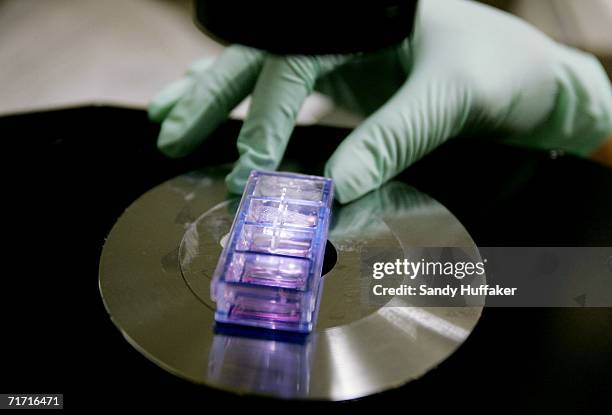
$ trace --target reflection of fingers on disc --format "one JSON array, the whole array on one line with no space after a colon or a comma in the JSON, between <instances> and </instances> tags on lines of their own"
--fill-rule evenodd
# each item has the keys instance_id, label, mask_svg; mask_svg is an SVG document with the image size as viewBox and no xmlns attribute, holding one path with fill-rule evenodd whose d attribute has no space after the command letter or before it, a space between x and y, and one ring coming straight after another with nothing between
<instances>
[{"instance_id":1,"label":"reflection of fingers on disc","mask_svg":"<svg viewBox=\"0 0 612 415\"><path fill-rule=\"evenodd\" d=\"M281 340L241 340L233 334L216 334L213 330L215 305L210 298L210 282L222 248L222 242L230 230L239 198L226 200L225 171L212 169L175 178L149 191L128 208L113 228L104 246L100 267L100 287L106 308L127 339L143 354L166 370L193 381L232 391L279 396L338 400L356 398L401 385L420 376L449 356L462 342L478 321L482 308L439 308L432 310L416 307L392 307L369 306L363 296L361 274L362 252L373 246L388 251L406 252L406 247L458 242L458 246L473 246L471 239L459 222L440 204L420 193L420 207L426 199L432 208L430 217L424 209L400 209L369 214L369 223L376 223L376 233L365 227L329 234L337 256L337 262L326 275L316 330L304 345L285 346ZM283 386L280 390L262 387L271 379L283 379L272 383ZM341 216L343 207L334 209L334 215ZM431 235L446 235L444 239L433 239ZM344 223L357 223L351 218Z\"/></svg>"}]
</instances>

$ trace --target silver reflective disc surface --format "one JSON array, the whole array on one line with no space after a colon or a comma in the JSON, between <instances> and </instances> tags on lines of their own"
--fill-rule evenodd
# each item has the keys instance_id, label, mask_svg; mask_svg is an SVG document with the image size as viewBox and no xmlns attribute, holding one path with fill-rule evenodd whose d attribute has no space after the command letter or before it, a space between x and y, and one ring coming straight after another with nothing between
<instances>
[{"instance_id":1,"label":"silver reflective disc surface","mask_svg":"<svg viewBox=\"0 0 612 415\"><path fill-rule=\"evenodd\" d=\"M215 168L179 176L149 191L127 209L113 228L104 246L100 267L100 288L105 305L114 323L134 347L165 370L191 381L230 391L288 398L335 400L353 399L397 387L419 377L451 355L467 338L479 319L483 307L409 307L397 297L383 307L369 305L362 289L361 255L369 248L403 252L407 247L463 247L478 257L478 252L466 230L448 210L431 198L402 183L393 182L349 205L335 207L329 238L337 254L337 262L324 277L323 295L316 330L307 338L265 334L257 331L214 326L214 303L210 300L209 287L224 236L229 232L239 198L227 195L223 179L228 170Z\"/></svg>"}]
</instances>

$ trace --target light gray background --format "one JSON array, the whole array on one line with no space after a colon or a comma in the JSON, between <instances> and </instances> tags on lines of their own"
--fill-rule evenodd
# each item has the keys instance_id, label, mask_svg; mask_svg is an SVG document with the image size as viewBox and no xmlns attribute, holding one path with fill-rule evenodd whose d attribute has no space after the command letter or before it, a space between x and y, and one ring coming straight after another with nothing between
<instances>
[{"instance_id":1,"label":"light gray background","mask_svg":"<svg viewBox=\"0 0 612 415\"><path fill-rule=\"evenodd\" d=\"M144 108L157 91L169 82L179 77L193 60L206 56L214 56L221 52L223 47L199 32L192 22L190 0L0 0L0 115L89 104L110 105ZM526 18L557 39L594 52L612 69L612 0L487 0ZM309 98L299 117L302 124L318 122L326 124L351 126L359 122L359 118L335 109L330 101L319 95ZM232 115L242 119L248 105L244 103Z\"/></svg>"}]
</instances>

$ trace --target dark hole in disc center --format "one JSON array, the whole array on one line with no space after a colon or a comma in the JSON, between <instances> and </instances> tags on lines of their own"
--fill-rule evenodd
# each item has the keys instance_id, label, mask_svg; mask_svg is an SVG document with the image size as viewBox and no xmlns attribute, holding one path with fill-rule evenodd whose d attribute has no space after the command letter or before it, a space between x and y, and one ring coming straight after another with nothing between
<instances>
[{"instance_id":1,"label":"dark hole in disc center","mask_svg":"<svg viewBox=\"0 0 612 415\"><path fill-rule=\"evenodd\" d=\"M336 249L328 239L326 243L322 271L322 276L325 276L328 272L332 270L335 265L337 261L337 253Z\"/></svg>"}]
</instances>

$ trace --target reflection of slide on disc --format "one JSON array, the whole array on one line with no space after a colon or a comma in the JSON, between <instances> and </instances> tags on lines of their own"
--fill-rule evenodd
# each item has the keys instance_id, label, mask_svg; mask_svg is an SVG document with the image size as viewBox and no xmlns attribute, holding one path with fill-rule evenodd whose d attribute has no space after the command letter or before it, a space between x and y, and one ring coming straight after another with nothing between
<instances>
[{"instance_id":1,"label":"reflection of slide on disc","mask_svg":"<svg viewBox=\"0 0 612 415\"><path fill-rule=\"evenodd\" d=\"M350 205L335 207L329 237L337 255L336 263L325 276L322 301L316 331L306 338L269 335L264 337L257 331L214 326L214 304L210 299L210 280L222 248L220 241L229 231L239 201L237 197L228 197L223 179L228 170L215 168L179 176L149 191L128 208L111 231L103 250L100 267L100 288L108 312L127 340L138 350L165 370L191 381L230 391L272 396L330 400L353 399L397 387L421 376L447 358L465 341L480 317L482 307L409 307L398 297L384 307L368 305L362 293L361 253L370 248L375 252L386 250L404 252L407 247L465 247L474 259L480 257L468 233L450 212L431 198L401 183L394 182Z\"/></svg>"}]
</instances>

